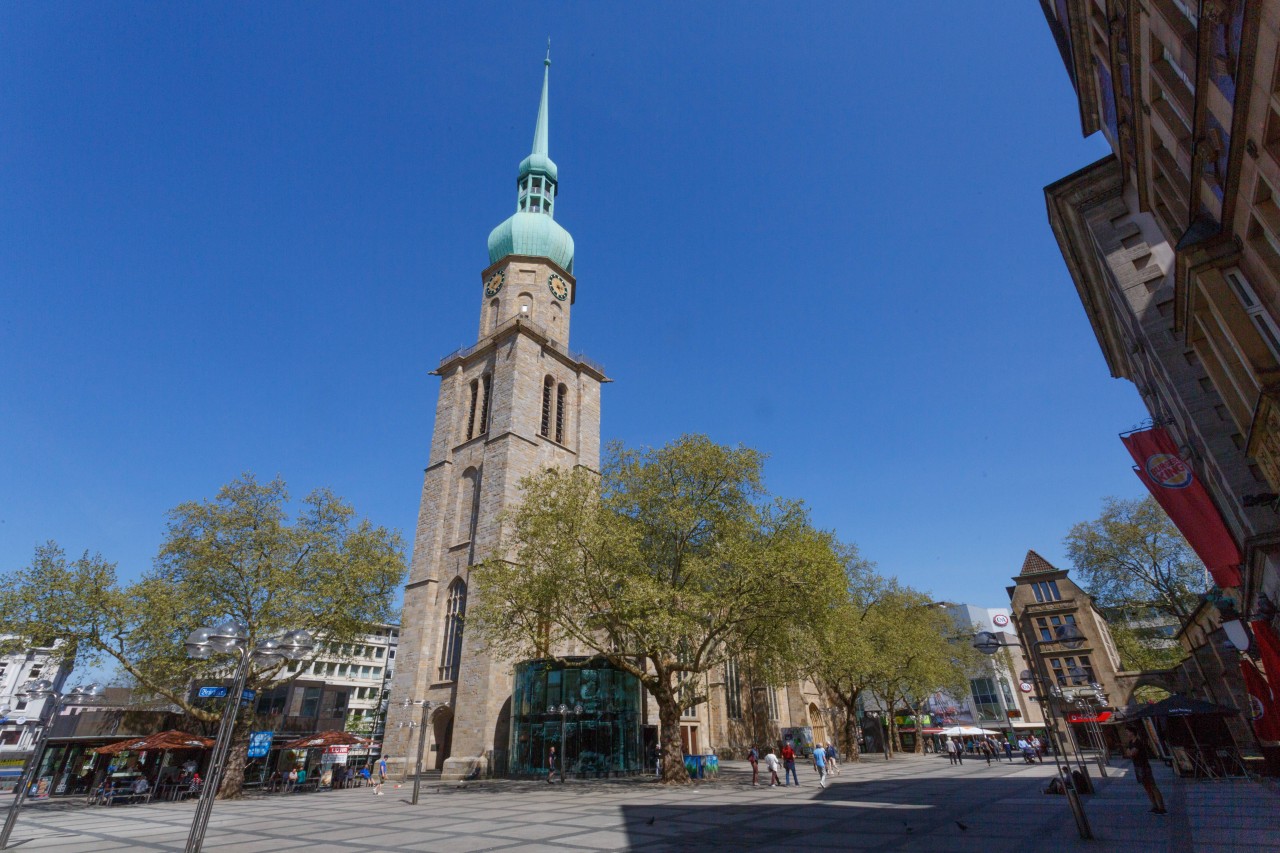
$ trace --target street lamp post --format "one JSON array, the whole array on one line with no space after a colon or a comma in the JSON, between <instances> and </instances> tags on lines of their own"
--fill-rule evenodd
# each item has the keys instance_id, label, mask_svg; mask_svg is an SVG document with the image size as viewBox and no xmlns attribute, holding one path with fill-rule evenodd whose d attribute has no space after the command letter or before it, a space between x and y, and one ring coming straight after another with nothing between
<instances>
[{"instance_id":1,"label":"street lamp post","mask_svg":"<svg viewBox=\"0 0 1280 853\"><path fill-rule=\"evenodd\" d=\"M248 627L233 620L227 620L209 628L198 628L188 636L184 646L188 656L195 659L207 659L218 653L237 653L239 658L232 680L234 689L228 693L206 779L200 795L185 849L186 853L199 853L220 782L247 676L250 661L255 657L264 659L277 658L296 660L306 656L315 646L309 631L301 630L287 632L279 639L263 639L250 649L248 642Z\"/></svg>"},{"instance_id":2,"label":"street lamp post","mask_svg":"<svg viewBox=\"0 0 1280 853\"><path fill-rule=\"evenodd\" d=\"M571 708L563 703L558 706L548 705L548 714L560 713L561 722L560 742L561 746L560 767L561 783L565 783L565 768L567 761L566 724L568 714L572 713L576 716L582 714L584 708L579 704Z\"/></svg>"},{"instance_id":3,"label":"street lamp post","mask_svg":"<svg viewBox=\"0 0 1280 853\"><path fill-rule=\"evenodd\" d=\"M427 727L431 710L443 707L448 703L434 703L428 700L414 700L406 699L403 703L403 707L408 708L414 705L418 705L422 707L421 719L418 724L411 721L398 723L398 727L419 728L419 733L416 756L414 785L411 801L414 805L418 804L420 791L422 761L423 761Z\"/></svg>"},{"instance_id":4,"label":"street lamp post","mask_svg":"<svg viewBox=\"0 0 1280 853\"><path fill-rule=\"evenodd\" d=\"M15 798L0 832L0 849L6 848L12 831L27 793L39 770L48 738L62 708L68 704L90 703L97 700L103 692L101 685L94 683L75 687L63 695L54 690L52 681L41 679L26 683L16 696L28 700L53 699L53 709L48 721L43 724L39 735L33 747L33 752L27 768L22 777ZM5 708L2 713L8 713L9 709Z\"/></svg>"},{"instance_id":5,"label":"street lamp post","mask_svg":"<svg viewBox=\"0 0 1280 853\"><path fill-rule=\"evenodd\" d=\"M1097 723L1097 712L1101 709L1105 695L1100 684L1092 682L1087 689L1062 691L1063 700L1074 704L1082 710L1086 719L1084 723L1091 742L1096 742L1097 747L1096 759L1101 777L1107 777L1104 755L1105 747L1101 732ZM1083 684L1088 678L1087 672L1077 666L1072 666L1067 673L1074 685Z\"/></svg>"},{"instance_id":6,"label":"street lamp post","mask_svg":"<svg viewBox=\"0 0 1280 853\"><path fill-rule=\"evenodd\" d=\"M1077 791L1068 774L1064 776L1060 756L1065 754L1052 703L1041 689L1041 679L1033 676L1032 681L1036 686L1037 697L1042 707L1048 709L1050 724L1047 730L1054 753L1055 768L1059 779L1063 781L1066 796L1076 822L1079 834L1082 839L1092 839L1092 832ZM980 652L987 655L995 654L1004 644L998 635L983 630L975 635L973 647ZM1075 638L1069 634L1064 637L1062 628L1075 628L1068 625L1058 628L1059 638L1046 642L1074 642ZM1038 659L1040 642L1032 643L1033 659Z\"/></svg>"}]
</instances>

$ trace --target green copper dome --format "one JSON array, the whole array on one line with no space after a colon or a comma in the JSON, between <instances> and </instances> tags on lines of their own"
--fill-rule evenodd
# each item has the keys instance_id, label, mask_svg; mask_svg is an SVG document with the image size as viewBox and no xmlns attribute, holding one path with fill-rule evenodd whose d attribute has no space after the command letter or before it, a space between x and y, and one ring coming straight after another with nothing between
<instances>
[{"instance_id":1,"label":"green copper dome","mask_svg":"<svg viewBox=\"0 0 1280 853\"><path fill-rule=\"evenodd\" d=\"M573 271L574 244L571 235L553 219L558 189L558 168L548 155L549 124L548 99L550 55L544 62L544 79L531 154L521 162L518 174L518 197L517 212L493 230L488 239L489 261L491 265L510 255L524 255L548 258L567 272Z\"/></svg>"},{"instance_id":2,"label":"green copper dome","mask_svg":"<svg viewBox=\"0 0 1280 853\"><path fill-rule=\"evenodd\" d=\"M573 272L574 244L572 236L546 213L518 212L494 229L488 237L488 248L490 265L509 255L523 255L548 258L567 272Z\"/></svg>"}]
</instances>

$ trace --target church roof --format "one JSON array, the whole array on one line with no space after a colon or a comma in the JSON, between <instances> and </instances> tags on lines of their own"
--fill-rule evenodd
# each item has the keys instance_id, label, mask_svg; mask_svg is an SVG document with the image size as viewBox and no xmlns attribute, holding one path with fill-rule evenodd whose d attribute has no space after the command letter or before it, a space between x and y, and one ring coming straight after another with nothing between
<instances>
[{"instance_id":1,"label":"church roof","mask_svg":"<svg viewBox=\"0 0 1280 853\"><path fill-rule=\"evenodd\" d=\"M1020 574L1021 576L1060 571L1041 556L1033 550L1029 550L1025 558Z\"/></svg>"}]
</instances>

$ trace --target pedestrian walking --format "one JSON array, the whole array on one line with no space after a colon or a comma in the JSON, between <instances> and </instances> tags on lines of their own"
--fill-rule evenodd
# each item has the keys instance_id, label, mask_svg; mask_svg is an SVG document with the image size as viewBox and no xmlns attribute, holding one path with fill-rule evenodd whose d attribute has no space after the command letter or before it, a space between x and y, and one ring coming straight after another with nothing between
<instances>
[{"instance_id":1,"label":"pedestrian walking","mask_svg":"<svg viewBox=\"0 0 1280 853\"><path fill-rule=\"evenodd\" d=\"M1006 737L1003 742L1003 748L1009 763L1013 763L1012 753L1013 755L1013 745L1010 739Z\"/></svg>"},{"instance_id":2,"label":"pedestrian walking","mask_svg":"<svg viewBox=\"0 0 1280 853\"><path fill-rule=\"evenodd\" d=\"M764 760L767 768L770 774L770 787L782 785L778 775L779 761L772 747L769 747Z\"/></svg>"},{"instance_id":3,"label":"pedestrian walking","mask_svg":"<svg viewBox=\"0 0 1280 853\"><path fill-rule=\"evenodd\" d=\"M557 769L557 754L555 746L551 746L548 753L547 764L548 771L547 780L548 784L554 784L554 779Z\"/></svg>"},{"instance_id":4,"label":"pedestrian walking","mask_svg":"<svg viewBox=\"0 0 1280 853\"><path fill-rule=\"evenodd\" d=\"M1030 742L1032 748L1039 763L1043 764L1043 758L1045 750L1043 742L1038 737L1033 735Z\"/></svg>"},{"instance_id":5,"label":"pedestrian walking","mask_svg":"<svg viewBox=\"0 0 1280 853\"><path fill-rule=\"evenodd\" d=\"M1167 811L1162 795L1155 782L1153 773L1149 760L1147 743L1136 726L1129 726L1129 733L1131 738L1124 750L1124 755L1132 761L1135 778L1144 788L1152 804L1151 814L1166 815Z\"/></svg>"},{"instance_id":6,"label":"pedestrian walking","mask_svg":"<svg viewBox=\"0 0 1280 853\"><path fill-rule=\"evenodd\" d=\"M947 738L944 747L951 765L955 765L958 763L957 746L955 740L951 738Z\"/></svg>"},{"instance_id":7,"label":"pedestrian walking","mask_svg":"<svg viewBox=\"0 0 1280 853\"><path fill-rule=\"evenodd\" d=\"M793 778L796 785L799 786L798 776L796 770L795 753L789 740L783 745L781 756L784 769L784 786L789 786Z\"/></svg>"},{"instance_id":8,"label":"pedestrian walking","mask_svg":"<svg viewBox=\"0 0 1280 853\"><path fill-rule=\"evenodd\" d=\"M813 765L819 776L819 784L824 790L827 786L827 779L828 773L825 756L825 748L819 745L814 748L812 755Z\"/></svg>"},{"instance_id":9,"label":"pedestrian walking","mask_svg":"<svg viewBox=\"0 0 1280 853\"><path fill-rule=\"evenodd\" d=\"M754 743L750 748L747 755L748 760L752 769L752 786L758 786L759 764L759 755Z\"/></svg>"},{"instance_id":10,"label":"pedestrian walking","mask_svg":"<svg viewBox=\"0 0 1280 853\"><path fill-rule=\"evenodd\" d=\"M826 746L826 758L830 774L838 776L840 772L837 759L838 755L837 750L834 744L829 742Z\"/></svg>"},{"instance_id":11,"label":"pedestrian walking","mask_svg":"<svg viewBox=\"0 0 1280 853\"><path fill-rule=\"evenodd\" d=\"M377 767L377 782L375 788L375 795L383 795L382 788L386 781L387 773L387 766L385 758L380 758Z\"/></svg>"},{"instance_id":12,"label":"pedestrian walking","mask_svg":"<svg viewBox=\"0 0 1280 853\"><path fill-rule=\"evenodd\" d=\"M987 765L990 766L992 762L992 758L994 753L994 749L989 739L983 739L980 744L980 748L983 756L986 760Z\"/></svg>"}]
</instances>

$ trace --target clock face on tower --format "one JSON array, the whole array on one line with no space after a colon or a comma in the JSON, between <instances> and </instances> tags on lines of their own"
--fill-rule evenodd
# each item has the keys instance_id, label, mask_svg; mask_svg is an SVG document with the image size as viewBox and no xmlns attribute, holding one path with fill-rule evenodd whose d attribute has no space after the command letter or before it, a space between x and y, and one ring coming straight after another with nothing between
<instances>
[{"instance_id":1,"label":"clock face on tower","mask_svg":"<svg viewBox=\"0 0 1280 853\"><path fill-rule=\"evenodd\" d=\"M552 273L548 279L548 286L550 291L555 298L560 301L566 300L569 294L569 289L567 284L564 279L557 274Z\"/></svg>"},{"instance_id":2,"label":"clock face on tower","mask_svg":"<svg viewBox=\"0 0 1280 853\"><path fill-rule=\"evenodd\" d=\"M493 274L485 283L484 293L486 297L494 297L501 291L505 282L505 271L500 271Z\"/></svg>"}]
</instances>

